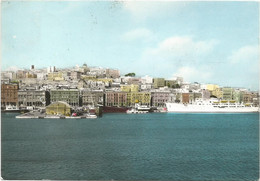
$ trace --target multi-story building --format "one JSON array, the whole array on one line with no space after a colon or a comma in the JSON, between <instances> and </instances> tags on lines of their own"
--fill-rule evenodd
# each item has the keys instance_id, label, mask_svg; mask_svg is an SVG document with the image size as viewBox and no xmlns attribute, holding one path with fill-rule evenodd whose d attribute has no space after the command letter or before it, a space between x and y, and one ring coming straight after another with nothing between
<instances>
[{"instance_id":1,"label":"multi-story building","mask_svg":"<svg viewBox=\"0 0 260 181\"><path fill-rule=\"evenodd\" d=\"M47 73L56 72L56 67L55 66L51 66L47 68Z\"/></svg>"},{"instance_id":2,"label":"multi-story building","mask_svg":"<svg viewBox=\"0 0 260 181\"><path fill-rule=\"evenodd\" d=\"M137 103L142 104L140 105L145 105L150 106L151 97L151 93L149 92L129 92L131 93L127 93L127 105L129 106L133 106Z\"/></svg>"},{"instance_id":3,"label":"multi-story building","mask_svg":"<svg viewBox=\"0 0 260 181\"><path fill-rule=\"evenodd\" d=\"M170 91L152 91L151 94L151 106L153 106L160 107L165 106L166 101L167 102L170 102Z\"/></svg>"},{"instance_id":4,"label":"multi-story building","mask_svg":"<svg viewBox=\"0 0 260 181\"><path fill-rule=\"evenodd\" d=\"M120 85L120 87L121 91L126 92L138 92L139 90L139 85L132 84L130 85Z\"/></svg>"},{"instance_id":5,"label":"multi-story building","mask_svg":"<svg viewBox=\"0 0 260 181\"><path fill-rule=\"evenodd\" d=\"M242 102L245 104L249 104L253 103L253 93L249 92L250 91L246 91L244 92L243 90L242 94L241 98L242 96Z\"/></svg>"},{"instance_id":6,"label":"multi-story building","mask_svg":"<svg viewBox=\"0 0 260 181\"><path fill-rule=\"evenodd\" d=\"M18 93L18 102L19 106L28 106L43 107L49 105L49 92L41 90L19 90Z\"/></svg>"},{"instance_id":7,"label":"multi-story building","mask_svg":"<svg viewBox=\"0 0 260 181\"><path fill-rule=\"evenodd\" d=\"M217 88L213 91L212 95L216 96L218 99L223 99L223 93L222 88Z\"/></svg>"},{"instance_id":8,"label":"multi-story building","mask_svg":"<svg viewBox=\"0 0 260 181\"><path fill-rule=\"evenodd\" d=\"M202 93L196 92L190 92L189 95L189 103L191 103L191 104L195 102L197 98L198 99L202 98Z\"/></svg>"},{"instance_id":9,"label":"multi-story building","mask_svg":"<svg viewBox=\"0 0 260 181\"><path fill-rule=\"evenodd\" d=\"M215 84L207 84L206 87L207 91L208 89L210 93L210 95L216 96L217 98L216 91L218 88L219 90L219 86Z\"/></svg>"},{"instance_id":10,"label":"multi-story building","mask_svg":"<svg viewBox=\"0 0 260 181\"><path fill-rule=\"evenodd\" d=\"M37 74L36 74L32 72L27 72L26 75L25 79L26 78L37 78Z\"/></svg>"},{"instance_id":11,"label":"multi-story building","mask_svg":"<svg viewBox=\"0 0 260 181\"><path fill-rule=\"evenodd\" d=\"M63 73L61 72L52 72L48 73L48 80L55 81L59 81L64 80Z\"/></svg>"},{"instance_id":12,"label":"multi-story building","mask_svg":"<svg viewBox=\"0 0 260 181\"><path fill-rule=\"evenodd\" d=\"M241 103L242 101L242 94L240 90L239 89L235 89L233 92L233 96L232 96L234 101L238 103Z\"/></svg>"},{"instance_id":13,"label":"multi-story building","mask_svg":"<svg viewBox=\"0 0 260 181\"><path fill-rule=\"evenodd\" d=\"M141 90L151 90L152 88L152 84L141 84L140 87Z\"/></svg>"},{"instance_id":14,"label":"multi-story building","mask_svg":"<svg viewBox=\"0 0 260 181\"><path fill-rule=\"evenodd\" d=\"M1 87L1 106L14 105L14 106L18 105L18 84L2 84Z\"/></svg>"},{"instance_id":15,"label":"multi-story building","mask_svg":"<svg viewBox=\"0 0 260 181\"><path fill-rule=\"evenodd\" d=\"M26 74L27 72L22 70L18 70L16 73L16 75L17 79L21 79L26 78Z\"/></svg>"},{"instance_id":16,"label":"multi-story building","mask_svg":"<svg viewBox=\"0 0 260 181\"><path fill-rule=\"evenodd\" d=\"M177 86L177 81L175 80L165 80L165 86L168 86L170 88L175 88L176 84Z\"/></svg>"},{"instance_id":17,"label":"multi-story building","mask_svg":"<svg viewBox=\"0 0 260 181\"><path fill-rule=\"evenodd\" d=\"M59 101L67 102L69 105L74 106L79 106L79 93L78 89L57 89L55 90L50 90L50 97L51 103Z\"/></svg>"},{"instance_id":18,"label":"multi-story building","mask_svg":"<svg viewBox=\"0 0 260 181\"><path fill-rule=\"evenodd\" d=\"M144 84L152 84L153 82L153 78L147 75L141 78L141 83Z\"/></svg>"},{"instance_id":19,"label":"multi-story building","mask_svg":"<svg viewBox=\"0 0 260 181\"><path fill-rule=\"evenodd\" d=\"M105 95L105 105L108 106L127 107L125 106L129 105L127 103L127 92L118 92L113 91L109 92L106 92Z\"/></svg>"},{"instance_id":20,"label":"multi-story building","mask_svg":"<svg viewBox=\"0 0 260 181\"><path fill-rule=\"evenodd\" d=\"M120 73L119 70L113 69L106 69L106 77L109 78L119 78L120 77Z\"/></svg>"},{"instance_id":21,"label":"multi-story building","mask_svg":"<svg viewBox=\"0 0 260 181\"><path fill-rule=\"evenodd\" d=\"M222 88L223 94L223 100L233 100L233 88L229 87L224 87Z\"/></svg>"},{"instance_id":22,"label":"multi-story building","mask_svg":"<svg viewBox=\"0 0 260 181\"><path fill-rule=\"evenodd\" d=\"M71 75L71 79L75 80L79 80L81 77L82 73L78 71L75 71L71 72L71 73L70 77Z\"/></svg>"},{"instance_id":23,"label":"multi-story building","mask_svg":"<svg viewBox=\"0 0 260 181\"><path fill-rule=\"evenodd\" d=\"M210 92L206 89L202 89L201 92L203 101L204 100L210 99Z\"/></svg>"},{"instance_id":24,"label":"multi-story building","mask_svg":"<svg viewBox=\"0 0 260 181\"><path fill-rule=\"evenodd\" d=\"M189 103L190 100L188 99L190 98L189 93L182 93L182 101L180 102L185 103Z\"/></svg>"},{"instance_id":25,"label":"multi-story building","mask_svg":"<svg viewBox=\"0 0 260 181\"><path fill-rule=\"evenodd\" d=\"M99 105L103 105L104 103L104 94L102 90L101 91L99 90L83 90L81 91L82 105L90 105L95 106L99 104Z\"/></svg>"},{"instance_id":26,"label":"multi-story building","mask_svg":"<svg viewBox=\"0 0 260 181\"><path fill-rule=\"evenodd\" d=\"M153 85L155 89L162 87L166 86L165 85L165 79L163 78L154 78L153 81Z\"/></svg>"}]
</instances>

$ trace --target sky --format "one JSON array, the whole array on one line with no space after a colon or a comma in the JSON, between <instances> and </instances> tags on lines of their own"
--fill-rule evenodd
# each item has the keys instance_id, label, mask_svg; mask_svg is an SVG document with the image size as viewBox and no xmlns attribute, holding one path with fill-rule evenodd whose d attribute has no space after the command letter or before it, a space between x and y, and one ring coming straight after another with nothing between
<instances>
[{"instance_id":1,"label":"sky","mask_svg":"<svg viewBox=\"0 0 260 181\"><path fill-rule=\"evenodd\" d=\"M188 82L210 83L222 86L242 87L254 90L259 90L259 2L230 2L221 1L217 2L201 1L190 2L162 1L143 2L129 1L44 1L2 1L1 12L2 19L1 66L1 71L19 68L30 68L31 64L38 68L53 66L59 68L72 67L76 65L101 66L99 67L119 69L122 75L131 72L135 72L137 76L148 75L154 77L163 77L169 79L180 75Z\"/></svg>"}]
</instances>

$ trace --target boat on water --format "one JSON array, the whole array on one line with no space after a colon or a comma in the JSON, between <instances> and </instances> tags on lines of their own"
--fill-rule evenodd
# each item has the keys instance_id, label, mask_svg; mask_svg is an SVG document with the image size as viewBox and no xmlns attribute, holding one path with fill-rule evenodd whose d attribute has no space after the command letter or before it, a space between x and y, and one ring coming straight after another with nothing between
<instances>
[{"instance_id":1,"label":"boat on water","mask_svg":"<svg viewBox=\"0 0 260 181\"><path fill-rule=\"evenodd\" d=\"M254 107L250 104L241 104L237 103L234 101L228 101L224 100L220 101L218 99L214 98L207 101L201 99L197 99L193 104L173 103L166 103L167 111L167 112L186 113L244 113L255 112L259 112L259 108L258 107Z\"/></svg>"},{"instance_id":2,"label":"boat on water","mask_svg":"<svg viewBox=\"0 0 260 181\"><path fill-rule=\"evenodd\" d=\"M8 105L7 105L4 111L5 112L19 112L20 110L18 106Z\"/></svg>"},{"instance_id":3,"label":"boat on water","mask_svg":"<svg viewBox=\"0 0 260 181\"><path fill-rule=\"evenodd\" d=\"M131 114L148 113L150 111L150 107L149 107L145 105L135 104L135 107L127 110L126 113Z\"/></svg>"},{"instance_id":4,"label":"boat on water","mask_svg":"<svg viewBox=\"0 0 260 181\"><path fill-rule=\"evenodd\" d=\"M115 107L111 106L102 106L103 110L103 113L121 113L125 112L130 108L126 107L119 107L113 106Z\"/></svg>"}]
</instances>

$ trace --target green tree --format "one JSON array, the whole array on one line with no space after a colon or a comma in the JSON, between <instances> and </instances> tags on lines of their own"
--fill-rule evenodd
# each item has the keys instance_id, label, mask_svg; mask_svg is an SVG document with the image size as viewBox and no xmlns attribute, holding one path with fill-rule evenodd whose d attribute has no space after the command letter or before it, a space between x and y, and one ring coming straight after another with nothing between
<instances>
[{"instance_id":1,"label":"green tree","mask_svg":"<svg viewBox=\"0 0 260 181\"><path fill-rule=\"evenodd\" d=\"M135 77L136 74L134 73L127 73L129 74L125 74L125 76Z\"/></svg>"}]
</instances>

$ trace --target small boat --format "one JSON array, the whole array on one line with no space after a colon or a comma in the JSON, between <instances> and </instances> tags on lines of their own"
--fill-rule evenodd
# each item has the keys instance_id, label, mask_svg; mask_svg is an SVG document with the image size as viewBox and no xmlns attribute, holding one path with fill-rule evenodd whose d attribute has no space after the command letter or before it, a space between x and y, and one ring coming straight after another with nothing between
<instances>
[{"instance_id":1,"label":"small boat","mask_svg":"<svg viewBox=\"0 0 260 181\"><path fill-rule=\"evenodd\" d=\"M144 110L146 111L141 111L137 109L133 108L126 111L127 114L139 114L148 113L148 111Z\"/></svg>"},{"instance_id":2,"label":"small boat","mask_svg":"<svg viewBox=\"0 0 260 181\"><path fill-rule=\"evenodd\" d=\"M21 110L16 106L11 105L7 105L5 109L5 112L16 112Z\"/></svg>"}]
</instances>

